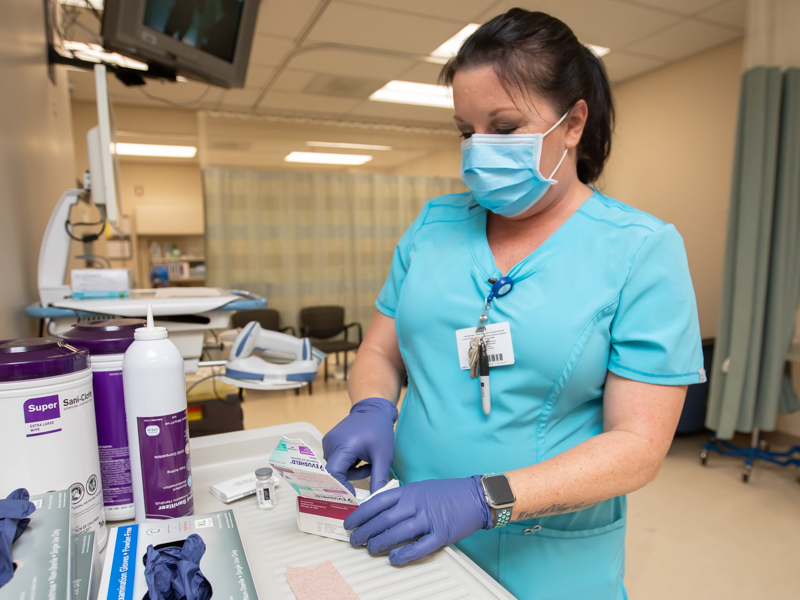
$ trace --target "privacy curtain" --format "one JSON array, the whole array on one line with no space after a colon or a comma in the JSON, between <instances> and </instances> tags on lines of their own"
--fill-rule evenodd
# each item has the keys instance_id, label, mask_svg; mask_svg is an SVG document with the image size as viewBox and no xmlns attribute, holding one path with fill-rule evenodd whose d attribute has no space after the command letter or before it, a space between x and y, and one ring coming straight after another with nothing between
<instances>
[{"instance_id":1,"label":"privacy curtain","mask_svg":"<svg viewBox=\"0 0 800 600\"><path fill-rule=\"evenodd\" d=\"M210 285L231 289L244 289L266 297L269 306L280 311L282 325L296 325L299 308L317 305L344 305L347 322L358 321L366 328L375 312L374 302L388 274L395 245L427 200L440 195L465 190L459 179L356 174L283 172L206 168L203 172L206 224L207 277Z\"/></svg>"},{"instance_id":2,"label":"privacy curtain","mask_svg":"<svg viewBox=\"0 0 800 600\"><path fill-rule=\"evenodd\" d=\"M706 424L720 439L731 439L735 431L774 430L778 414L800 410L800 404L787 373L786 359L795 331L795 318L800 292L800 68L752 67L743 74L727 236L723 286L713 368L710 378L709 409Z\"/></svg>"}]
</instances>

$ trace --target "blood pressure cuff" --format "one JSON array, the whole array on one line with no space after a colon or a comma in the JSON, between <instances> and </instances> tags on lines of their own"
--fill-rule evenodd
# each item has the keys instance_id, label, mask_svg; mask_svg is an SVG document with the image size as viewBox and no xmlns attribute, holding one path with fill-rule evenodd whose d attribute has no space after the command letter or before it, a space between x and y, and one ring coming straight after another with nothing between
<instances>
[{"instance_id":1,"label":"blood pressure cuff","mask_svg":"<svg viewBox=\"0 0 800 600\"><path fill-rule=\"evenodd\" d=\"M23 488L19 488L11 493L5 500L0 500L0 588L12 579L15 569L11 553L12 545L22 534L30 522L28 516L36 510L33 503L29 501L29 492Z\"/></svg>"},{"instance_id":2,"label":"blood pressure cuff","mask_svg":"<svg viewBox=\"0 0 800 600\"><path fill-rule=\"evenodd\" d=\"M182 547L166 547L156 551L152 545L148 546L145 561L145 576L150 600L210 600L212 593L212 587L200 570L199 564L206 548L205 544L201 537L196 534L192 534L185 541Z\"/></svg>"}]
</instances>

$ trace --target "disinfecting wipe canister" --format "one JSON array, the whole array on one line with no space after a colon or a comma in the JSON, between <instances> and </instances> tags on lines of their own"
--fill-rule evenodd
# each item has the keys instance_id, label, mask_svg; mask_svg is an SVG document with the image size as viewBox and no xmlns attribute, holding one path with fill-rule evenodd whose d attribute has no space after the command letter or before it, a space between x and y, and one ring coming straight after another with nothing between
<instances>
[{"instance_id":1,"label":"disinfecting wipe canister","mask_svg":"<svg viewBox=\"0 0 800 600\"><path fill-rule=\"evenodd\" d=\"M53 490L69 489L73 534L94 530L99 549L105 546L107 534L103 512L103 500L89 353L85 350L76 348L57 338L34 338L0 341L0 455L2 462L0 469L0 497L4 498L16 488L24 487L32 494L41 494Z\"/></svg>"},{"instance_id":2,"label":"disinfecting wipe canister","mask_svg":"<svg viewBox=\"0 0 800 600\"><path fill-rule=\"evenodd\" d=\"M111 319L79 322L71 330L59 336L72 346L89 350L92 370L96 422L105 515L106 521L117 521L131 519L135 517L122 376L122 362L124 353L134 340L134 330L145 325L145 321L141 319Z\"/></svg>"},{"instance_id":3,"label":"disinfecting wipe canister","mask_svg":"<svg viewBox=\"0 0 800 600\"><path fill-rule=\"evenodd\" d=\"M193 514L193 499L187 412L187 405L183 358L177 347L169 340L166 328L153 326L152 307L147 305L147 326L134 330L134 341L124 354L122 366L124 394L136 521L178 518Z\"/></svg>"}]
</instances>

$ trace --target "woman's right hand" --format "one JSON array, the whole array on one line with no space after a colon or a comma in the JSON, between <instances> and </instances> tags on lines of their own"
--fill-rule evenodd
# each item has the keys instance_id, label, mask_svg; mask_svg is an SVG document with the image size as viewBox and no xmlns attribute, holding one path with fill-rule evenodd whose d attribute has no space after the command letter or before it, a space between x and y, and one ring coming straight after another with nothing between
<instances>
[{"instance_id":1,"label":"woman's right hand","mask_svg":"<svg viewBox=\"0 0 800 600\"><path fill-rule=\"evenodd\" d=\"M347 481L362 479L371 475L370 492L373 493L388 483L394 452L394 426L398 413L395 404L383 398L373 397L361 400L353 405L349 414L323 437L323 448L327 471L355 495L354 487ZM369 464L356 466L361 460Z\"/></svg>"}]
</instances>

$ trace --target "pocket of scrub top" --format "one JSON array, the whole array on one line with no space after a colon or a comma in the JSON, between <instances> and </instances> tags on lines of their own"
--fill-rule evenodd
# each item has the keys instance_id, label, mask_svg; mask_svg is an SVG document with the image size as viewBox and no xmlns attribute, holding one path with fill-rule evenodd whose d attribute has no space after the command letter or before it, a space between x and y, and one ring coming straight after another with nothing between
<instances>
[{"instance_id":1,"label":"pocket of scrub top","mask_svg":"<svg viewBox=\"0 0 800 600\"><path fill-rule=\"evenodd\" d=\"M627 597L623 586L624 562L625 517L605 526L588 530L572 531L557 530L529 524L513 523L503 528L502 533L500 564L500 583L509 590L520 600L623 600Z\"/></svg>"}]
</instances>

